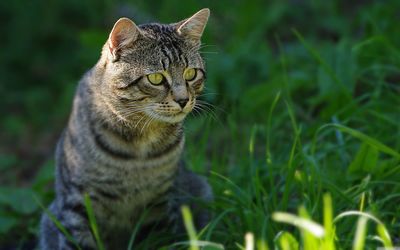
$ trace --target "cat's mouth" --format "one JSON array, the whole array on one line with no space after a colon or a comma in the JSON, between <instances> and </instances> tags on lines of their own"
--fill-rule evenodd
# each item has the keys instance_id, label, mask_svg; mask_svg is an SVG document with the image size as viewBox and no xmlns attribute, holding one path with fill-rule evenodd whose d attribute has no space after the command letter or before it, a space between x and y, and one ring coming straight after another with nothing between
<instances>
[{"instance_id":1,"label":"cat's mouth","mask_svg":"<svg viewBox=\"0 0 400 250\"><path fill-rule=\"evenodd\" d=\"M147 113L150 118L156 120L169 123L178 123L183 121L184 120L188 113L181 110L182 111L174 112L175 113L167 112L169 113L161 112L163 113L159 112L151 111Z\"/></svg>"}]
</instances>

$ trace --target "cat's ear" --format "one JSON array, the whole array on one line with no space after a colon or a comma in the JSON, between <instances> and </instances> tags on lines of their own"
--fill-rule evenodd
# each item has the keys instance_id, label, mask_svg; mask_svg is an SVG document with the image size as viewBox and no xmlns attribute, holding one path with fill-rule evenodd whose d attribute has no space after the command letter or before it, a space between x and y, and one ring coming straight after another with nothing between
<instances>
[{"instance_id":1,"label":"cat's ear","mask_svg":"<svg viewBox=\"0 0 400 250\"><path fill-rule=\"evenodd\" d=\"M123 17L125 18L121 18L115 23L113 28L109 36L109 42L108 40L109 49L114 61L119 59L119 53L122 48L130 44L135 41L138 37L140 33L139 29L133 21L128 18Z\"/></svg>"},{"instance_id":2,"label":"cat's ear","mask_svg":"<svg viewBox=\"0 0 400 250\"><path fill-rule=\"evenodd\" d=\"M208 8L204 8L199 11L189 18L184 20L176 24L177 29L176 29L178 34L186 37L192 40L198 41L200 40L208 20L210 14L210 10Z\"/></svg>"}]
</instances>

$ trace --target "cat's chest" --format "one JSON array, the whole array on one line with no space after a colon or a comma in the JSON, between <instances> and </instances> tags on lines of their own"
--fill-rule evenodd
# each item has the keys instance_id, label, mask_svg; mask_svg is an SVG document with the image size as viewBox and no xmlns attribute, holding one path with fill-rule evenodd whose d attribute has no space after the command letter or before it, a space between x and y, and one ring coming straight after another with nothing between
<instances>
[{"instance_id":1,"label":"cat's chest","mask_svg":"<svg viewBox=\"0 0 400 250\"><path fill-rule=\"evenodd\" d=\"M107 178L114 181L108 185L104 185L94 190L102 200L99 204L99 214L109 225L118 227L122 226L127 227L134 223L138 220L138 216L148 209L154 212L154 208L167 201L169 193L173 186L178 168L178 161L176 160L154 167L135 168L116 171L108 171ZM161 212L165 212L163 208Z\"/></svg>"},{"instance_id":2,"label":"cat's chest","mask_svg":"<svg viewBox=\"0 0 400 250\"><path fill-rule=\"evenodd\" d=\"M83 172L79 175L86 179L84 182L90 185L93 193L100 199L95 210L98 214L96 217L111 227L128 227L133 224L138 220L138 216L148 209L163 202L171 189L175 180L181 153L184 145L184 138L175 136L166 136L164 140L160 141L159 136L152 136L131 142L124 141L112 134L102 133L102 138L113 151L118 152L122 152L129 157L118 158L101 148L93 141L93 153L92 157L88 158L82 168L76 169ZM160 216L152 216L156 218Z\"/></svg>"}]
</instances>

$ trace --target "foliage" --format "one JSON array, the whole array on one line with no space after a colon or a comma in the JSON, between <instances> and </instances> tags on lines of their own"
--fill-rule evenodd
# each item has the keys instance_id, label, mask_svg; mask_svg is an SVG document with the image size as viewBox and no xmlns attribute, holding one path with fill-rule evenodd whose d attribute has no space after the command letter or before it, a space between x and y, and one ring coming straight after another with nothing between
<instances>
[{"instance_id":1,"label":"foliage","mask_svg":"<svg viewBox=\"0 0 400 250\"><path fill-rule=\"evenodd\" d=\"M41 203L48 204L53 196L52 186L54 166L53 153L56 141L67 120L76 84L83 73L97 61L101 48L114 21L121 15L130 16L138 23L153 21L173 22L186 17L202 7L210 7L212 14L205 33L203 53L208 67L207 89L201 100L206 101L203 112L193 114L186 123L187 145L185 157L191 169L207 175L215 193L215 200L210 207L215 217L203 232L191 231L191 241L199 241L209 249L244 249L252 244L258 249L312 249L374 249L378 246L400 245L400 210L397 205L400 195L400 50L400 34L398 30L400 1L379 1L260 1L177 1L36 1L0 1L1 34L5 34L1 40L0 67L1 94L0 117L0 246L32 249L40 215L43 211L33 197L38 197ZM139 249L151 249L152 244L164 245L172 236L150 235L147 241L140 244ZM298 224L294 227L284 224L286 217L323 229L323 237Z\"/></svg>"}]
</instances>

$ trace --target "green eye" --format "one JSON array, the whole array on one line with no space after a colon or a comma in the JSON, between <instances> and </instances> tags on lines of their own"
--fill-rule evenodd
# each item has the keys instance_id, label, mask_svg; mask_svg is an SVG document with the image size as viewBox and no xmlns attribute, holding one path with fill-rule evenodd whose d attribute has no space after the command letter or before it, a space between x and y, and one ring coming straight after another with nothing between
<instances>
[{"instance_id":1,"label":"green eye","mask_svg":"<svg viewBox=\"0 0 400 250\"><path fill-rule=\"evenodd\" d=\"M147 75L147 77L148 79L151 84L158 85L162 83L164 79L164 76L160 73L155 73Z\"/></svg>"},{"instance_id":2,"label":"green eye","mask_svg":"<svg viewBox=\"0 0 400 250\"><path fill-rule=\"evenodd\" d=\"M192 68L187 68L184 72L183 77L184 75L184 79L187 81L190 81L194 79L196 76L196 69Z\"/></svg>"}]
</instances>

